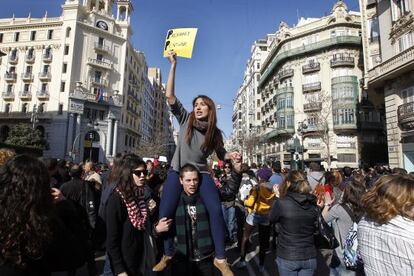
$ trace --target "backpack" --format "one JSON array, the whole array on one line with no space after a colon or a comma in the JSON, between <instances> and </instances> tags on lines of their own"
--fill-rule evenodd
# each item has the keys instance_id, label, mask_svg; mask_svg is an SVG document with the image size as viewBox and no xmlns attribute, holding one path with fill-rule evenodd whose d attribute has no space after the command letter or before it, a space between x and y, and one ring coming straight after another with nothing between
<instances>
[{"instance_id":1,"label":"backpack","mask_svg":"<svg viewBox=\"0 0 414 276\"><path fill-rule=\"evenodd\" d=\"M356 218L349 207L345 204L341 204L341 205L351 218L353 222L353 224L350 229L346 236L343 246L343 261L347 269L352 270L359 270L363 266L363 262L358 247L358 241L357 237L358 229L358 225L359 219Z\"/></svg>"}]
</instances>

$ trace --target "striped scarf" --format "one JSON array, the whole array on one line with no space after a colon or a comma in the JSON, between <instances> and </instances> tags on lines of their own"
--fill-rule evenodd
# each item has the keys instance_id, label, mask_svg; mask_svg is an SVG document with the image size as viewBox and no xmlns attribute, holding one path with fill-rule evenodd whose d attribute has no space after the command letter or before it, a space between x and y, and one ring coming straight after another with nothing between
<instances>
[{"instance_id":1,"label":"striped scarf","mask_svg":"<svg viewBox=\"0 0 414 276\"><path fill-rule=\"evenodd\" d=\"M117 187L115 190L120 196L126 206L129 218L131 223L136 229L141 230L145 229L145 225L148 215L147 207L145 202L144 195L144 189L139 187L137 187L136 192L136 196L133 198L126 199Z\"/></svg>"},{"instance_id":2,"label":"striped scarf","mask_svg":"<svg viewBox=\"0 0 414 276\"><path fill-rule=\"evenodd\" d=\"M198 194L188 196L183 193L180 199L179 204L176 210L176 233L177 241L176 245L177 251L186 256L190 257L190 259L202 259L205 257L210 255L213 251L213 243L211 238L208 214L201 199ZM195 214L196 218L194 224L192 224L191 216L188 212L188 206L195 208Z\"/></svg>"}]
</instances>

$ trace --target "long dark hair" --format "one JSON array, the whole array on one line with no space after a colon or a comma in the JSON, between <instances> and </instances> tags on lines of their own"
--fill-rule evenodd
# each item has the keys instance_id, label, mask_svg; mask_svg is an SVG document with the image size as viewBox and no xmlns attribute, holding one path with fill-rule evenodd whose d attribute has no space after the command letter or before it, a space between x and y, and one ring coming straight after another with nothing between
<instances>
[{"instance_id":1,"label":"long dark hair","mask_svg":"<svg viewBox=\"0 0 414 276\"><path fill-rule=\"evenodd\" d=\"M146 164L141 158L134 154L127 154L123 156L118 168L118 174L119 180L116 187L118 188L120 192L126 199L130 199L135 197L137 192L137 187L134 182L132 174L133 170L141 166L146 170Z\"/></svg>"},{"instance_id":2,"label":"long dark hair","mask_svg":"<svg viewBox=\"0 0 414 276\"><path fill-rule=\"evenodd\" d=\"M193 108L194 108L196 100L200 98L203 99L204 103L208 106L209 110L207 121L208 125L205 135L205 139L203 145L202 143L201 149L205 151L210 152L214 151L215 149L224 145L223 140L222 134L221 130L217 128L217 121L216 108L214 103L212 99L205 95L199 95L193 99L192 104ZM196 119L195 117L194 110L189 114L189 120L187 129L186 134L186 140L187 144L191 144L191 139L193 135L193 124Z\"/></svg>"},{"instance_id":3,"label":"long dark hair","mask_svg":"<svg viewBox=\"0 0 414 276\"><path fill-rule=\"evenodd\" d=\"M53 237L53 224L54 207L50 190L50 184L48 170L42 162L32 157L24 155L19 155L9 160L5 165L0 168L0 237L1 259L5 262L21 268L26 267L29 259L38 259L42 257L46 247L50 242Z\"/></svg>"},{"instance_id":4,"label":"long dark hair","mask_svg":"<svg viewBox=\"0 0 414 276\"><path fill-rule=\"evenodd\" d=\"M348 204L351 208L355 217L359 219L360 218L361 218L364 212L364 208L362 202L362 198L366 191L365 182L365 181L364 177L360 174L355 174L352 179L353 180L349 181L344 190L342 201L343 204Z\"/></svg>"}]
</instances>

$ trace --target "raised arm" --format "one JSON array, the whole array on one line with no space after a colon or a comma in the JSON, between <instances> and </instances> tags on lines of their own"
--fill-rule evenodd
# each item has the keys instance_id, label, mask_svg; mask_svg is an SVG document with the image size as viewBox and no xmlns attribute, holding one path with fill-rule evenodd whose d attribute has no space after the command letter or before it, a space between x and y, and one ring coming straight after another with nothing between
<instances>
[{"instance_id":1,"label":"raised arm","mask_svg":"<svg viewBox=\"0 0 414 276\"><path fill-rule=\"evenodd\" d=\"M177 61L176 57L176 53L172 51L170 51L168 57L168 59L171 65L167 83L166 92L166 97L169 105L173 105L174 104L176 100L175 91L175 74Z\"/></svg>"}]
</instances>

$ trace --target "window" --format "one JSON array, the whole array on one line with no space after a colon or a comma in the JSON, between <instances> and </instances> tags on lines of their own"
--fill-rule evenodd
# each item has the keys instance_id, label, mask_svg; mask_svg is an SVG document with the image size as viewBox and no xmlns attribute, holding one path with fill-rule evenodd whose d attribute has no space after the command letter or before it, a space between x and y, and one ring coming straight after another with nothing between
<instances>
[{"instance_id":1,"label":"window","mask_svg":"<svg viewBox=\"0 0 414 276\"><path fill-rule=\"evenodd\" d=\"M104 44L104 38L100 37L98 39L98 44L99 46L103 46Z\"/></svg>"},{"instance_id":2,"label":"window","mask_svg":"<svg viewBox=\"0 0 414 276\"><path fill-rule=\"evenodd\" d=\"M371 42L375 42L379 40L379 22L377 17L374 17L368 21L368 27L369 31L368 33L368 37L370 41Z\"/></svg>"},{"instance_id":3,"label":"window","mask_svg":"<svg viewBox=\"0 0 414 276\"><path fill-rule=\"evenodd\" d=\"M15 32L14 39L15 42L18 42L19 41L20 33L21 32Z\"/></svg>"},{"instance_id":4,"label":"window","mask_svg":"<svg viewBox=\"0 0 414 276\"><path fill-rule=\"evenodd\" d=\"M46 83L42 83L41 90L43 92L47 92L47 90L48 84Z\"/></svg>"},{"instance_id":5,"label":"window","mask_svg":"<svg viewBox=\"0 0 414 276\"><path fill-rule=\"evenodd\" d=\"M36 31L31 31L30 40L33 41L36 39Z\"/></svg>"},{"instance_id":6,"label":"window","mask_svg":"<svg viewBox=\"0 0 414 276\"><path fill-rule=\"evenodd\" d=\"M67 63L63 63L62 72L63 73L67 73Z\"/></svg>"},{"instance_id":7,"label":"window","mask_svg":"<svg viewBox=\"0 0 414 276\"><path fill-rule=\"evenodd\" d=\"M405 89L401 91L401 96L403 100L404 103L407 103L414 102L414 86L412 86L410 87Z\"/></svg>"},{"instance_id":8,"label":"window","mask_svg":"<svg viewBox=\"0 0 414 276\"><path fill-rule=\"evenodd\" d=\"M413 45L413 33L407 33L398 38L398 47L397 51L400 52L401 52L407 49Z\"/></svg>"},{"instance_id":9,"label":"window","mask_svg":"<svg viewBox=\"0 0 414 276\"><path fill-rule=\"evenodd\" d=\"M25 103L21 105L23 106L22 107L21 112L23 113L27 113L28 111L28 105L29 104Z\"/></svg>"},{"instance_id":10,"label":"window","mask_svg":"<svg viewBox=\"0 0 414 276\"><path fill-rule=\"evenodd\" d=\"M357 155L353 154L338 153L337 156L338 158L338 162L350 163L351 162L356 162L356 156Z\"/></svg>"},{"instance_id":11,"label":"window","mask_svg":"<svg viewBox=\"0 0 414 276\"><path fill-rule=\"evenodd\" d=\"M355 110L351 108L345 109L347 108L343 109L335 109L333 113L334 125L345 124L353 124L355 121Z\"/></svg>"},{"instance_id":12,"label":"window","mask_svg":"<svg viewBox=\"0 0 414 276\"><path fill-rule=\"evenodd\" d=\"M393 21L397 21L400 18L408 13L409 13L409 9L408 0L394 0L392 1L391 2L391 7L392 19Z\"/></svg>"},{"instance_id":13,"label":"window","mask_svg":"<svg viewBox=\"0 0 414 276\"><path fill-rule=\"evenodd\" d=\"M25 74L30 75L32 72L32 66L27 66L26 69Z\"/></svg>"},{"instance_id":14,"label":"window","mask_svg":"<svg viewBox=\"0 0 414 276\"><path fill-rule=\"evenodd\" d=\"M3 43L3 33L0 33L0 43Z\"/></svg>"},{"instance_id":15,"label":"window","mask_svg":"<svg viewBox=\"0 0 414 276\"><path fill-rule=\"evenodd\" d=\"M28 56L27 54L28 59L32 59L34 56L34 49L32 48L31 47L28 51Z\"/></svg>"},{"instance_id":16,"label":"window","mask_svg":"<svg viewBox=\"0 0 414 276\"><path fill-rule=\"evenodd\" d=\"M260 68L260 63L258 61L257 66L258 71Z\"/></svg>"},{"instance_id":17,"label":"window","mask_svg":"<svg viewBox=\"0 0 414 276\"><path fill-rule=\"evenodd\" d=\"M7 87L7 93L12 93L13 91L13 84L8 84Z\"/></svg>"},{"instance_id":18,"label":"window","mask_svg":"<svg viewBox=\"0 0 414 276\"><path fill-rule=\"evenodd\" d=\"M62 80L60 90L61 92L65 92L65 87L66 83L67 82L63 81Z\"/></svg>"},{"instance_id":19,"label":"window","mask_svg":"<svg viewBox=\"0 0 414 276\"><path fill-rule=\"evenodd\" d=\"M257 74L256 77L256 81L259 81L260 79L260 74Z\"/></svg>"},{"instance_id":20,"label":"window","mask_svg":"<svg viewBox=\"0 0 414 276\"><path fill-rule=\"evenodd\" d=\"M105 116L105 111L101 110L99 112L99 118L102 122L104 120Z\"/></svg>"},{"instance_id":21,"label":"window","mask_svg":"<svg viewBox=\"0 0 414 276\"><path fill-rule=\"evenodd\" d=\"M49 73L49 70L50 66L48 65L44 65L43 68L43 73L45 74Z\"/></svg>"},{"instance_id":22,"label":"window","mask_svg":"<svg viewBox=\"0 0 414 276\"><path fill-rule=\"evenodd\" d=\"M71 29L69 26L66 30L66 38L69 38L70 36Z\"/></svg>"},{"instance_id":23,"label":"window","mask_svg":"<svg viewBox=\"0 0 414 276\"><path fill-rule=\"evenodd\" d=\"M11 109L11 104L9 103L8 102L5 106L5 111L4 109L5 113L10 113Z\"/></svg>"},{"instance_id":24,"label":"window","mask_svg":"<svg viewBox=\"0 0 414 276\"><path fill-rule=\"evenodd\" d=\"M30 84L24 84L24 93L29 93L30 91Z\"/></svg>"},{"instance_id":25,"label":"window","mask_svg":"<svg viewBox=\"0 0 414 276\"><path fill-rule=\"evenodd\" d=\"M100 71L95 71L94 76L94 81L100 83L101 81L102 72Z\"/></svg>"},{"instance_id":26,"label":"window","mask_svg":"<svg viewBox=\"0 0 414 276\"><path fill-rule=\"evenodd\" d=\"M59 104L58 110L58 114L60 115L63 114L63 104Z\"/></svg>"},{"instance_id":27,"label":"window","mask_svg":"<svg viewBox=\"0 0 414 276\"><path fill-rule=\"evenodd\" d=\"M128 144L128 135L125 136L125 140L124 143L126 147Z\"/></svg>"},{"instance_id":28,"label":"window","mask_svg":"<svg viewBox=\"0 0 414 276\"><path fill-rule=\"evenodd\" d=\"M69 45L65 45L64 51L64 55L68 55L69 53Z\"/></svg>"},{"instance_id":29,"label":"window","mask_svg":"<svg viewBox=\"0 0 414 276\"><path fill-rule=\"evenodd\" d=\"M95 58L99 61L103 61L103 55L101 54L97 54L97 58Z\"/></svg>"},{"instance_id":30,"label":"window","mask_svg":"<svg viewBox=\"0 0 414 276\"><path fill-rule=\"evenodd\" d=\"M53 38L53 30L48 30L47 39L49 39L49 40Z\"/></svg>"},{"instance_id":31,"label":"window","mask_svg":"<svg viewBox=\"0 0 414 276\"><path fill-rule=\"evenodd\" d=\"M38 113L43 113L45 110L45 103L40 103L38 109L37 108Z\"/></svg>"}]
</instances>

